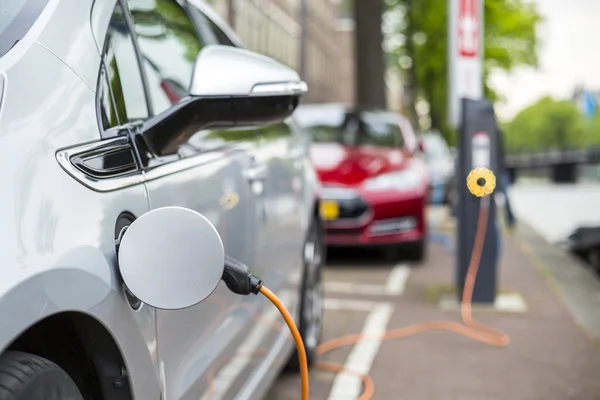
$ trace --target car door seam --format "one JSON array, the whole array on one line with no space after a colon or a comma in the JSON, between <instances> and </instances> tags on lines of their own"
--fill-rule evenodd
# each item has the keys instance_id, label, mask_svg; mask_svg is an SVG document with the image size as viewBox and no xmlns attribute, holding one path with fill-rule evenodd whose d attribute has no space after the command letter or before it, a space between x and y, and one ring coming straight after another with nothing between
<instances>
[{"instance_id":1,"label":"car door seam","mask_svg":"<svg viewBox=\"0 0 600 400\"><path fill-rule=\"evenodd\" d=\"M42 43L38 41L33 42L38 45L50 53L76 75L93 93L97 93L96 92L91 84L79 74L68 64L52 50Z\"/></svg>"}]
</instances>

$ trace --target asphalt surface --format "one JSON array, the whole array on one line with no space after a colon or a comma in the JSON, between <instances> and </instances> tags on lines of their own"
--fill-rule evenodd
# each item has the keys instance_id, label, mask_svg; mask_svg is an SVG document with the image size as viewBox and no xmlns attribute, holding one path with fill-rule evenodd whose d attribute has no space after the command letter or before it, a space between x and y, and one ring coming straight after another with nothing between
<instances>
[{"instance_id":1,"label":"asphalt surface","mask_svg":"<svg viewBox=\"0 0 600 400\"><path fill-rule=\"evenodd\" d=\"M596 338L600 338L600 326L595 326L600 285L590 274L580 272L582 267L575 259L564 254L557 256L557 251L528 228L524 227L511 234L504 234L503 253L499 271L499 293L513 299L522 299L521 307L474 311L475 319L504 331L510 336L511 342L507 348L492 347L446 332L429 332L413 337L380 343L373 341L356 344L322 355L321 360L344 364L352 369L370 373L375 385L374 399L447 400L563 400L568 399L587 400L600 399L600 352ZM436 228L427 259L421 264L411 265L401 260L390 259L377 252L347 252L334 254L325 272L326 286L326 305L323 340L366 331L375 332L433 320L461 321L457 309L441 307L444 300L452 302L454 260L451 245L452 222L448 220ZM360 381L350 375L313 370L311 374L311 399L326 400L350 400L358 398L363 389ZM267 396L268 400L299 400L300 381L297 376L285 372ZM596 298L596 303L580 300Z\"/></svg>"}]
</instances>

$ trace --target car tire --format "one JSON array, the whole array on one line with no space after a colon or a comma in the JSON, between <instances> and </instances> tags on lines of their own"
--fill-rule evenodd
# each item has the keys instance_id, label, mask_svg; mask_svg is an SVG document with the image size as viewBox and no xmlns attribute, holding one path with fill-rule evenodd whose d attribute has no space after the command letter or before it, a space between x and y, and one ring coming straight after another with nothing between
<instances>
[{"instance_id":1,"label":"car tire","mask_svg":"<svg viewBox=\"0 0 600 400\"><path fill-rule=\"evenodd\" d=\"M26 353L14 351L9 351L0 356L0 400L83 400L81 393L69 375L57 365L47 359Z\"/></svg>"},{"instance_id":2,"label":"car tire","mask_svg":"<svg viewBox=\"0 0 600 400\"><path fill-rule=\"evenodd\" d=\"M594 270L597 274L600 274L600 247L596 247L589 251L587 257L588 262L589 262Z\"/></svg>"},{"instance_id":3,"label":"car tire","mask_svg":"<svg viewBox=\"0 0 600 400\"><path fill-rule=\"evenodd\" d=\"M304 269L301 293L301 299L298 328L304 343L309 367L315 363L317 356L317 347L321 339L322 329L323 307L324 293L322 275L322 265L325 258L326 248L324 241L323 229L318 219L315 219L311 224L304 247ZM296 350L291 355L287 365L287 369L295 372L299 371L299 362Z\"/></svg>"},{"instance_id":4,"label":"car tire","mask_svg":"<svg viewBox=\"0 0 600 400\"><path fill-rule=\"evenodd\" d=\"M428 241L425 238L421 240L414 243L410 245L409 252L409 260L417 262L421 262L425 260L427 256Z\"/></svg>"}]
</instances>

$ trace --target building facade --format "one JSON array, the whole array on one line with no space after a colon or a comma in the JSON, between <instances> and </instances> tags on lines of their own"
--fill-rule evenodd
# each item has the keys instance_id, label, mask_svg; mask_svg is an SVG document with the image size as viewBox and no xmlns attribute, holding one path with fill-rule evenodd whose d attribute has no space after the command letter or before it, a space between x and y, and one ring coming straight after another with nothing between
<instances>
[{"instance_id":1,"label":"building facade","mask_svg":"<svg viewBox=\"0 0 600 400\"><path fill-rule=\"evenodd\" d=\"M301 38L302 34L301 17L301 0L209 0L218 14L232 26L240 38L249 49L269 56L297 70L301 70ZM347 94L353 92L353 79L348 78L347 66L353 62L352 43L345 38L341 38L337 28L338 5L335 0L307 0L307 18L305 72L303 77L310 87L305 102L351 102L352 98Z\"/></svg>"},{"instance_id":2,"label":"building facade","mask_svg":"<svg viewBox=\"0 0 600 400\"><path fill-rule=\"evenodd\" d=\"M301 14L301 2L305 1L307 8L306 28L305 69L303 78L308 83L309 89L305 102L315 103L328 102L339 102L347 104L355 104L355 66L354 25L352 5L353 0L208 0L220 16L228 22L249 49L271 57L299 71L301 70L301 39L302 35ZM388 104L390 109L399 109L400 105L401 86L395 74L387 73L386 78Z\"/></svg>"}]
</instances>

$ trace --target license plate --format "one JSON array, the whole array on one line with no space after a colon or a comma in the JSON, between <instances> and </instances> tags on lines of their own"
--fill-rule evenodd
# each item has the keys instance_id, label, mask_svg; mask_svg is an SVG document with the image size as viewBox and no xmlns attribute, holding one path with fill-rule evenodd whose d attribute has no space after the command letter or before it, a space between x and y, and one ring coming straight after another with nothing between
<instances>
[{"instance_id":1,"label":"license plate","mask_svg":"<svg viewBox=\"0 0 600 400\"><path fill-rule=\"evenodd\" d=\"M339 216L339 206L337 202L328 200L325 200L320 202L320 211L321 217L325 220L336 220Z\"/></svg>"}]
</instances>

